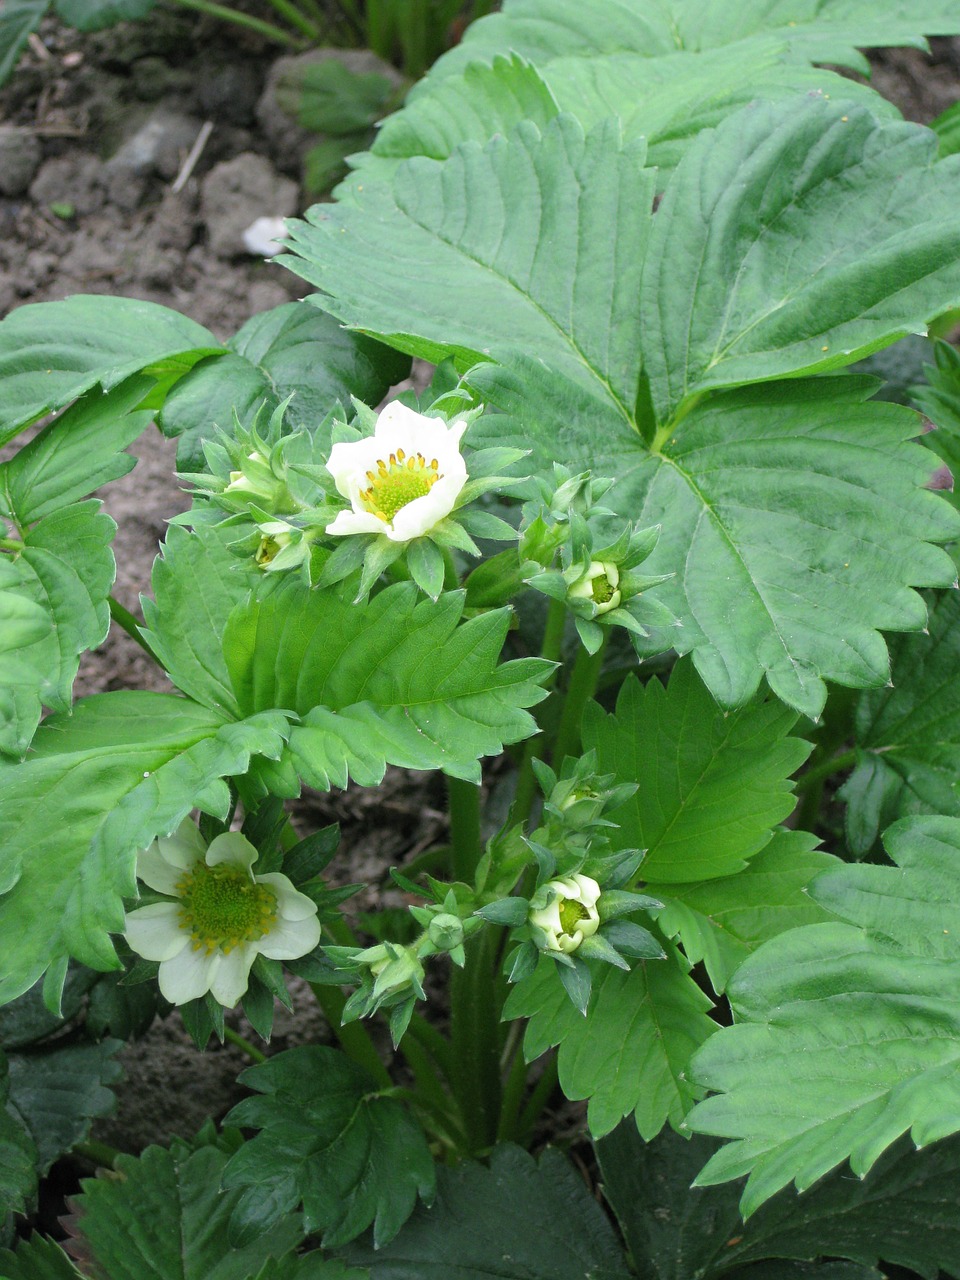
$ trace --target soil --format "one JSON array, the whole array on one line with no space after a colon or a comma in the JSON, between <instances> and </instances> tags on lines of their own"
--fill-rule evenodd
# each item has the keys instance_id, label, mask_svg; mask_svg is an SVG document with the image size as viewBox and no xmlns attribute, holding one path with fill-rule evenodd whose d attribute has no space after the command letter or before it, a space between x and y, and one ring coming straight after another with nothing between
<instances>
[{"instance_id":1,"label":"soil","mask_svg":"<svg viewBox=\"0 0 960 1280\"><path fill-rule=\"evenodd\" d=\"M280 114L267 86L276 82L277 50L248 34L196 15L157 9L149 21L84 38L51 23L34 39L13 78L0 95L0 316L23 304L63 298L77 292L121 294L175 307L226 340L252 315L303 295L306 287L297 277L244 250L240 233L257 218L302 212L301 162L310 138ZM126 1081L118 1088L118 1113L97 1126L94 1136L129 1151L198 1129L207 1116L220 1117L240 1094L235 1079L247 1060L232 1046L215 1046L200 1058L173 1016L123 1051ZM295 814L303 833L334 820L342 823L344 855L334 867L340 879L367 881L374 887L359 898L358 907L404 904L398 892L380 892L388 871L446 836L441 782L391 770L379 790L305 797ZM135 445L138 467L99 496L118 523L116 598L136 614L167 519L189 505L173 475L175 446L151 431ZM874 84L911 119L928 122L960 97L960 41L939 40L931 57L914 50L885 51L875 58ZM163 689L166 683L148 658L123 632L115 631L101 648L85 657L77 686L78 695L127 687ZM299 986L294 1016L279 1012L273 1048L330 1038L308 989ZM184 178L184 163L202 130L209 135L191 173Z\"/></svg>"}]
</instances>

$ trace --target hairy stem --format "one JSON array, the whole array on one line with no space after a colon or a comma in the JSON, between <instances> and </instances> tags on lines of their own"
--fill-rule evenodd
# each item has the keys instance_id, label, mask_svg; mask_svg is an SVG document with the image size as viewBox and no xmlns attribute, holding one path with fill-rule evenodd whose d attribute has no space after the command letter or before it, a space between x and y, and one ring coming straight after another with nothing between
<instances>
[{"instance_id":1,"label":"hairy stem","mask_svg":"<svg viewBox=\"0 0 960 1280\"><path fill-rule=\"evenodd\" d=\"M854 748L836 755L807 770L796 782L796 790L801 793L814 789L824 780L835 774L851 768L857 761L857 752Z\"/></svg>"},{"instance_id":2,"label":"hairy stem","mask_svg":"<svg viewBox=\"0 0 960 1280\"><path fill-rule=\"evenodd\" d=\"M594 696L602 667L607 635L605 630L603 640L595 653L591 655L581 646L576 659L565 698L560 725L553 747L552 764L558 770L564 757L576 755L580 746L582 717L586 704Z\"/></svg>"},{"instance_id":3,"label":"hairy stem","mask_svg":"<svg viewBox=\"0 0 960 1280\"><path fill-rule=\"evenodd\" d=\"M527 740L518 773L516 792L510 815L513 822L524 823L529 819L536 793L536 783L532 763L537 754L539 734ZM550 599L541 648L541 656L556 663L561 655L567 612L564 602ZM549 689L555 678L555 671L544 684Z\"/></svg>"},{"instance_id":4,"label":"hairy stem","mask_svg":"<svg viewBox=\"0 0 960 1280\"><path fill-rule=\"evenodd\" d=\"M340 1023L347 998L340 986L310 983L311 988L329 1025L347 1056L368 1070L382 1087L393 1088L393 1082L368 1033L360 1022Z\"/></svg>"},{"instance_id":5,"label":"hairy stem","mask_svg":"<svg viewBox=\"0 0 960 1280\"><path fill-rule=\"evenodd\" d=\"M224 1026L224 1040L238 1048L255 1063L259 1064L267 1061L267 1056L250 1041L228 1026Z\"/></svg>"}]
</instances>

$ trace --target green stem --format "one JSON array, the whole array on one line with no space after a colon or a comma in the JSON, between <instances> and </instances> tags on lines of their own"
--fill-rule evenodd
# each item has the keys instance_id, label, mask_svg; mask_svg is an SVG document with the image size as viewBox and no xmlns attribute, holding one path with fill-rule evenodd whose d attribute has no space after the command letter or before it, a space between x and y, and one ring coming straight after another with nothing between
<instances>
[{"instance_id":1,"label":"green stem","mask_svg":"<svg viewBox=\"0 0 960 1280\"><path fill-rule=\"evenodd\" d=\"M536 1122L549 1099L557 1087L558 1079L557 1057L555 1052L546 1064L542 1075L533 1090L521 1113L516 1127L517 1141L522 1144L526 1142Z\"/></svg>"},{"instance_id":2,"label":"green stem","mask_svg":"<svg viewBox=\"0 0 960 1280\"><path fill-rule=\"evenodd\" d=\"M161 661L148 643L141 634L136 617L114 598L110 596L108 601L111 617L148 655L161 669L165 669Z\"/></svg>"},{"instance_id":3,"label":"green stem","mask_svg":"<svg viewBox=\"0 0 960 1280\"><path fill-rule=\"evenodd\" d=\"M268 0L275 11L292 25L298 29L311 41L319 41L322 29L306 17L296 5L289 0Z\"/></svg>"},{"instance_id":4,"label":"green stem","mask_svg":"<svg viewBox=\"0 0 960 1280\"><path fill-rule=\"evenodd\" d=\"M706 392L702 391L690 396L682 403L676 414L656 431L650 445L650 452L659 456L677 428L689 413L699 404Z\"/></svg>"},{"instance_id":5,"label":"green stem","mask_svg":"<svg viewBox=\"0 0 960 1280\"><path fill-rule=\"evenodd\" d=\"M453 1071L453 1061L451 1047L449 1041L419 1013L414 1012L407 1033L420 1043L423 1048L432 1058L440 1073L449 1081Z\"/></svg>"},{"instance_id":6,"label":"green stem","mask_svg":"<svg viewBox=\"0 0 960 1280\"><path fill-rule=\"evenodd\" d=\"M259 1064L267 1061L267 1056L251 1042L229 1026L224 1026L224 1039L239 1049L255 1063Z\"/></svg>"},{"instance_id":7,"label":"green stem","mask_svg":"<svg viewBox=\"0 0 960 1280\"><path fill-rule=\"evenodd\" d=\"M272 24L257 18L208 0L173 0L182 7L198 11L255 31L273 41L294 48L301 48L302 41Z\"/></svg>"},{"instance_id":8,"label":"green stem","mask_svg":"<svg viewBox=\"0 0 960 1280\"><path fill-rule=\"evenodd\" d=\"M476 1155L488 1150L495 1142L501 1106L499 1003L495 970L500 930L485 930L467 946L465 966L454 971L451 986L451 1042L453 1053L453 1088L469 1143L468 1153Z\"/></svg>"},{"instance_id":9,"label":"green stem","mask_svg":"<svg viewBox=\"0 0 960 1280\"><path fill-rule=\"evenodd\" d=\"M553 746L552 764L558 770L565 756L572 756L576 754L580 745L582 716L587 703L594 695L602 667L608 632L604 630L603 640L594 655L588 654L585 648L580 648L573 669L564 702L560 726Z\"/></svg>"},{"instance_id":10,"label":"green stem","mask_svg":"<svg viewBox=\"0 0 960 1280\"><path fill-rule=\"evenodd\" d=\"M71 1154L90 1161L94 1165L111 1169L115 1168L117 1158L124 1153L100 1141L90 1140L76 1143L71 1149Z\"/></svg>"},{"instance_id":11,"label":"green stem","mask_svg":"<svg viewBox=\"0 0 960 1280\"><path fill-rule=\"evenodd\" d=\"M24 542L8 537L0 537L0 550L10 551L16 553L23 551L25 546Z\"/></svg>"},{"instance_id":12,"label":"green stem","mask_svg":"<svg viewBox=\"0 0 960 1280\"><path fill-rule=\"evenodd\" d=\"M448 777L447 781L450 810L451 850L451 873L454 879L473 885L481 853L480 838L480 789L478 785L458 778Z\"/></svg>"},{"instance_id":13,"label":"green stem","mask_svg":"<svg viewBox=\"0 0 960 1280\"><path fill-rule=\"evenodd\" d=\"M833 756L810 769L799 778L796 784L796 790L801 793L814 788L825 779L835 774L844 771L857 763L857 749L850 749L838 755Z\"/></svg>"},{"instance_id":14,"label":"green stem","mask_svg":"<svg viewBox=\"0 0 960 1280\"><path fill-rule=\"evenodd\" d=\"M370 1037L360 1022L340 1023L347 998L339 986L310 983L311 988L330 1027L336 1035L346 1055L368 1070L383 1087L392 1088L393 1082Z\"/></svg>"},{"instance_id":15,"label":"green stem","mask_svg":"<svg viewBox=\"0 0 960 1280\"><path fill-rule=\"evenodd\" d=\"M497 1142L517 1140L519 1113L526 1084L527 1070L523 1055L518 1049L523 1027L519 1021L512 1024L508 1033L508 1050L512 1050L512 1055L509 1059L509 1070L503 1092L503 1100L498 1125ZM515 1029L520 1034L514 1039Z\"/></svg>"},{"instance_id":16,"label":"green stem","mask_svg":"<svg viewBox=\"0 0 960 1280\"><path fill-rule=\"evenodd\" d=\"M515 796L511 809L510 822L526 823L529 819L536 793L536 781L532 766L533 759L537 756L539 734L526 740L522 759L519 767ZM547 616L541 648L541 656L556 663L561 656L567 613L564 602L551 599L548 607ZM550 688L556 676L555 671L544 684Z\"/></svg>"}]
</instances>

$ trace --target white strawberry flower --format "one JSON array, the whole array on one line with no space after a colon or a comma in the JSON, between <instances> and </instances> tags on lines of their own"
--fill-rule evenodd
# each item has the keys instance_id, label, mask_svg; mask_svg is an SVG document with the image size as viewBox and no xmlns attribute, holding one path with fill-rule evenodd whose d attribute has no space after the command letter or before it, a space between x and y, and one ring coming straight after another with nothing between
<instances>
[{"instance_id":1,"label":"white strawberry flower","mask_svg":"<svg viewBox=\"0 0 960 1280\"><path fill-rule=\"evenodd\" d=\"M467 480L467 469L459 447L467 423L464 418L448 425L442 420L420 414L395 400L378 415L373 436L350 443L334 444L327 465L340 494L350 502L352 510L340 512L326 530L329 535L378 534L401 544L426 534L451 513Z\"/></svg>"},{"instance_id":2,"label":"white strawberry flower","mask_svg":"<svg viewBox=\"0 0 960 1280\"><path fill-rule=\"evenodd\" d=\"M541 949L569 954L577 950L584 941L596 933L601 923L597 905L601 892L599 884L590 877L578 873L567 877L554 879L541 886L531 901L528 921L534 930L536 943Z\"/></svg>"},{"instance_id":3,"label":"white strawberry flower","mask_svg":"<svg viewBox=\"0 0 960 1280\"><path fill-rule=\"evenodd\" d=\"M321 938L316 903L296 889L283 873L253 874L258 852L241 834L230 832L219 835L207 846L197 827L188 819L171 835L159 838L137 856L137 875L147 886L171 898L127 913L124 935L131 948L144 958L160 962L158 980L161 993L170 1002L179 1006L210 992L219 1004L232 1009L247 990L250 970L258 954L275 960L295 959L313 950Z\"/></svg>"}]
</instances>

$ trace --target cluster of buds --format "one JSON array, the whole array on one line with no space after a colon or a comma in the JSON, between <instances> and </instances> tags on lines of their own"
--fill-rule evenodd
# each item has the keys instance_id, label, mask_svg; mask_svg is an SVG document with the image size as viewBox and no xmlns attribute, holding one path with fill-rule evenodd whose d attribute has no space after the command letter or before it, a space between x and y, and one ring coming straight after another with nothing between
<instances>
[{"instance_id":1,"label":"cluster of buds","mask_svg":"<svg viewBox=\"0 0 960 1280\"><path fill-rule=\"evenodd\" d=\"M424 960L434 955L447 954L453 963L461 967L465 964L464 942L484 924L481 919L471 916L461 917L454 890L447 890L441 901L421 907L409 907L410 912L423 931L414 941L404 946L387 941L362 949L329 945L323 950L333 967L333 977L339 982L356 982L357 986L344 1007L343 1022L348 1023L383 1010L388 1013L391 1036L396 1047L407 1029L416 1001L424 998Z\"/></svg>"},{"instance_id":2,"label":"cluster of buds","mask_svg":"<svg viewBox=\"0 0 960 1280\"><path fill-rule=\"evenodd\" d=\"M565 604L573 616L582 643L590 654L597 652L603 639L603 627L620 626L644 638L650 628L677 625L674 617L666 607L646 593L671 575L641 574L637 569L657 547L659 526L642 528L636 523L627 523L611 541L608 531L615 514L599 502L614 482L608 478L594 478L588 472L573 476L564 468L555 466L552 489L542 482L539 503L526 513L519 544L525 572L524 581L533 588Z\"/></svg>"},{"instance_id":3,"label":"cluster of buds","mask_svg":"<svg viewBox=\"0 0 960 1280\"><path fill-rule=\"evenodd\" d=\"M477 913L486 920L510 926L516 946L506 958L505 968L509 981L518 982L532 973L543 955L554 961L560 981L579 1010L585 1014L590 995L592 976L586 961L601 961L625 970L632 968L631 961L664 958L664 949L651 931L624 917L661 908L659 900L623 888L635 875L644 854L641 850L611 848L610 833L618 830L617 824L605 815L622 805L636 790L635 784L616 784L611 775L597 775L594 752L577 760L565 760L561 776L538 761L535 767L545 796L544 822L526 842L538 865L537 884L529 899L515 894L484 905Z\"/></svg>"}]
</instances>

